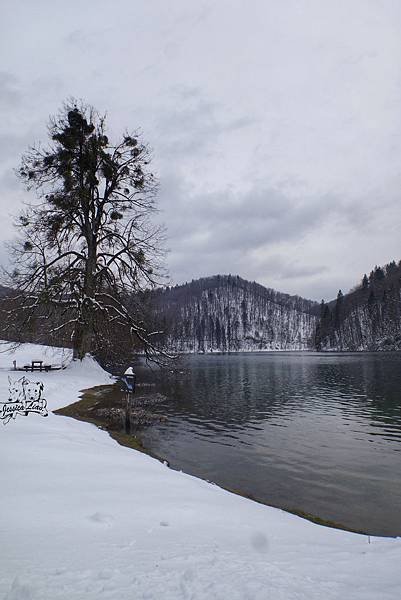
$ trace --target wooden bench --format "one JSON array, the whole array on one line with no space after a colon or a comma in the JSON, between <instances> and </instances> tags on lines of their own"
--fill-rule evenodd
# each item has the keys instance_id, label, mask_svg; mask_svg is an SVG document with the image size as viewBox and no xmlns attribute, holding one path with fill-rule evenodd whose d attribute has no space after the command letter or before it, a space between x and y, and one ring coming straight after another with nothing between
<instances>
[{"instance_id":1,"label":"wooden bench","mask_svg":"<svg viewBox=\"0 0 401 600\"><path fill-rule=\"evenodd\" d=\"M38 371L42 372L43 371L47 372L51 370L52 369L52 365L47 364L43 364L43 360L32 360L30 365L24 365L24 367L23 367L26 372L31 371L31 372Z\"/></svg>"}]
</instances>

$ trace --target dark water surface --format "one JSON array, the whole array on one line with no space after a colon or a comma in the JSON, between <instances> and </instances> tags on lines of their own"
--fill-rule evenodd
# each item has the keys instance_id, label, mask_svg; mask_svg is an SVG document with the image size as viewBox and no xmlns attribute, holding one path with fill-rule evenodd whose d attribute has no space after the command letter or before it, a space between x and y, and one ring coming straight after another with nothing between
<instances>
[{"instance_id":1,"label":"dark water surface","mask_svg":"<svg viewBox=\"0 0 401 600\"><path fill-rule=\"evenodd\" d=\"M167 458L172 467L241 491L267 503L284 508L300 510L341 524L347 527L378 535L401 535L401 353L385 353L321 354L317 353L242 353L244 354L188 356L183 372L172 380L163 384L163 391L170 399L162 406L169 422L144 430L141 434L144 443L158 454Z\"/></svg>"}]
</instances>

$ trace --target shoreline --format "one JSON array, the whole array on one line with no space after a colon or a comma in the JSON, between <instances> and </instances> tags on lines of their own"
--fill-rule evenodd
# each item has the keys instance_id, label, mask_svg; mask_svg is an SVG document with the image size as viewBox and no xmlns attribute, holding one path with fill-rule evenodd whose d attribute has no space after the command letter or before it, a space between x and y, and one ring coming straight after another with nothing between
<instances>
[{"instance_id":1,"label":"shoreline","mask_svg":"<svg viewBox=\"0 0 401 600\"><path fill-rule=\"evenodd\" d=\"M293 349L270 349L265 348L261 349L255 349L225 350L227 351L215 350L196 351L190 350L176 350L177 354L185 356L206 356L215 355L219 356L235 354L260 354L264 353L268 354L281 353L297 354L326 355L350 354L354 355L361 354L376 354L397 353L401 353L401 348L393 349L389 348L363 349L342 349L321 349L319 350L311 348Z\"/></svg>"},{"instance_id":2,"label":"shoreline","mask_svg":"<svg viewBox=\"0 0 401 600\"><path fill-rule=\"evenodd\" d=\"M1 429L0 444L4 458L0 518L4 550L0 570L0 598L64 599L66 595L73 600L107 598L115 600L128 597L171 598L222 598L263 600L267 597L305 600L382 598L398 600L401 575L394 566L401 558L401 538L369 537L329 527L318 527L307 520L248 499L186 473L173 470L142 452L134 452L118 443L103 431L86 423L81 412L77 418L58 418L52 411L60 408L72 417L83 390L111 388L112 378L90 356L82 362L71 362L66 371L42 374L49 411L47 419L37 415L21 416ZM28 344L17 349L15 356L19 362L52 354L51 348ZM117 399L113 392L108 394L104 403L103 392L92 401L100 401L96 410L101 418L110 413L101 409ZM9 385L6 372L0 381L1 397L6 397ZM10 355L3 355L0 367L10 367Z\"/></svg>"},{"instance_id":3,"label":"shoreline","mask_svg":"<svg viewBox=\"0 0 401 600\"><path fill-rule=\"evenodd\" d=\"M99 402L97 394L104 388L109 388L111 384L108 385L101 385L86 389L80 390L81 395L81 399L70 404L52 411L56 415L73 418L79 421L87 422L93 424L99 429L107 432L111 438L121 445L138 451L148 455L164 464L168 462L144 446L141 440L135 434L129 434L114 428L105 420L90 414L93 409Z\"/></svg>"},{"instance_id":4,"label":"shoreline","mask_svg":"<svg viewBox=\"0 0 401 600\"><path fill-rule=\"evenodd\" d=\"M110 385L101 385L79 391L82 395L81 399L71 404L53 411L54 414L71 418L81 421L90 423L94 425L99 429L107 432L111 438L120 445L136 450L153 458L164 464L173 470L180 471L179 468L170 467L168 460L154 452L149 447L145 446L139 436L133 433L129 434L113 428L112 424L91 414L92 411L99 402L98 395L104 387L110 388ZM206 481L224 490L262 505L280 510L286 513L294 515L318 525L342 531L363 535L369 538L377 535L372 533L346 526L341 523L328 519L294 508L287 508L269 503L239 489L233 488L219 484L197 476L193 476L200 480ZM379 536L391 539L395 539L398 537L389 535L385 536Z\"/></svg>"}]
</instances>

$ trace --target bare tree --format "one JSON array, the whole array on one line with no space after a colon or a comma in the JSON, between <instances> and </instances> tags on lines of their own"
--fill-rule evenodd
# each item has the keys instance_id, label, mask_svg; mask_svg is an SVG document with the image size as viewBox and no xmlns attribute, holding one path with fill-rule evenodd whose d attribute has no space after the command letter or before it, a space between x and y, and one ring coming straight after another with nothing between
<instances>
[{"instance_id":1,"label":"bare tree","mask_svg":"<svg viewBox=\"0 0 401 600\"><path fill-rule=\"evenodd\" d=\"M135 345L150 358L158 354L157 333L149 331L136 310L132 310L132 298L137 292L160 284L163 275L161 267L163 231L152 223L158 184L150 169L150 151L137 134L125 134L118 143L112 145L106 134L105 117L98 114L93 107L68 101L58 116L51 119L49 126L50 143L47 147L35 146L24 155L18 174L29 190L37 191L37 201L28 205L16 223L20 236L11 249L16 269L9 274L8 285L19 291L14 297L16 314L28 325L33 320L39 321L49 333L60 338L65 331L70 335L75 357L82 359L86 353L107 342L111 331L128 333Z\"/></svg>"}]
</instances>

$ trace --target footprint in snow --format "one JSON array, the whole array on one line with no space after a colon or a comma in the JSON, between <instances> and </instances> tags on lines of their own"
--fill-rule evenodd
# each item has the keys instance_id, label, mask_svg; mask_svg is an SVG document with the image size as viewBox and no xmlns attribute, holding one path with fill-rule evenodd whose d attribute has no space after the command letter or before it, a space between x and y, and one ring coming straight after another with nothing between
<instances>
[{"instance_id":1,"label":"footprint in snow","mask_svg":"<svg viewBox=\"0 0 401 600\"><path fill-rule=\"evenodd\" d=\"M32 600L34 596L33 589L30 585L25 583L20 580L18 576L16 576L12 583L10 590L6 594L4 600Z\"/></svg>"},{"instance_id":2,"label":"footprint in snow","mask_svg":"<svg viewBox=\"0 0 401 600\"><path fill-rule=\"evenodd\" d=\"M255 532L251 537L250 541L252 546L257 552L264 553L268 552L269 546L267 537L262 533L260 532Z\"/></svg>"},{"instance_id":3,"label":"footprint in snow","mask_svg":"<svg viewBox=\"0 0 401 600\"><path fill-rule=\"evenodd\" d=\"M97 512L87 517L89 520L94 523L105 526L110 527L114 521L114 517L111 515L104 513Z\"/></svg>"},{"instance_id":4,"label":"footprint in snow","mask_svg":"<svg viewBox=\"0 0 401 600\"><path fill-rule=\"evenodd\" d=\"M113 572L111 569L107 569L107 568L100 571L99 571L98 575L98 579L103 580L110 580L113 576Z\"/></svg>"}]
</instances>

